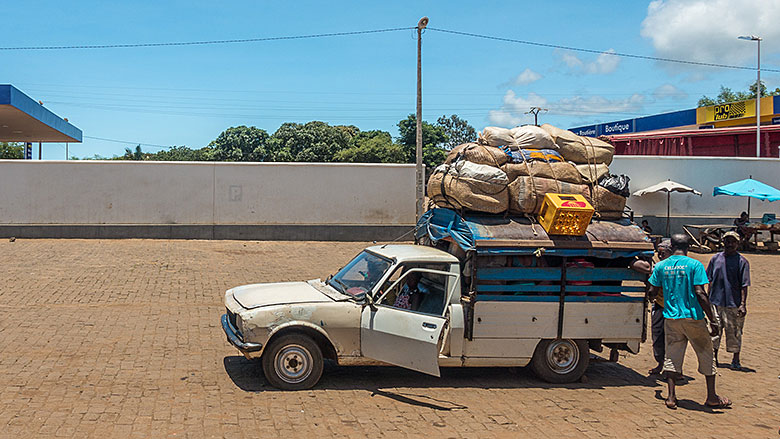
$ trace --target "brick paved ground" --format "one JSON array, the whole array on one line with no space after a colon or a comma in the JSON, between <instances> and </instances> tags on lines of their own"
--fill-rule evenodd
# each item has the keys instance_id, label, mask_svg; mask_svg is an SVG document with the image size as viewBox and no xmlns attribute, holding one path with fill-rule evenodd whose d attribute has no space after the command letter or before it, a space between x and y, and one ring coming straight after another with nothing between
<instances>
[{"instance_id":1,"label":"brick paved ground","mask_svg":"<svg viewBox=\"0 0 780 439\"><path fill-rule=\"evenodd\" d=\"M658 397L665 388L643 374L653 363L648 342L639 355L623 357L620 363L592 362L585 383L555 387L539 382L525 369L444 369L441 380L398 368L328 368L320 384L311 391L281 392L267 386L258 368L227 344L219 324L223 291L231 286L260 281L286 281L320 277L334 271L365 245L360 243L121 240L5 240L0 243L0 437L382 437L685 437L777 437L780 424L779 336L778 256L749 255L753 276L742 362L755 372L718 371L721 392L734 400L734 409L714 412L703 409L704 379L696 374L679 391L681 409L668 411ZM695 357L689 352L685 369L695 370Z\"/></svg>"}]
</instances>

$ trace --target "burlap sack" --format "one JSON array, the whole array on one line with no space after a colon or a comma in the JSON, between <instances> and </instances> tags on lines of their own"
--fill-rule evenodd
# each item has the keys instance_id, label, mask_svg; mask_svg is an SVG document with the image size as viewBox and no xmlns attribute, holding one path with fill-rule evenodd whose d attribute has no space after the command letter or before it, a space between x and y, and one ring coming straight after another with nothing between
<instances>
[{"instance_id":1,"label":"burlap sack","mask_svg":"<svg viewBox=\"0 0 780 439\"><path fill-rule=\"evenodd\" d=\"M550 135L543 129L535 125L525 125L511 129L512 134L518 147L522 149L557 149L557 146Z\"/></svg>"},{"instance_id":2,"label":"burlap sack","mask_svg":"<svg viewBox=\"0 0 780 439\"><path fill-rule=\"evenodd\" d=\"M478 136L478 143L485 145L498 147L505 146L516 148L517 146L516 142L512 134L511 130L505 128L495 127L486 127Z\"/></svg>"},{"instance_id":3,"label":"burlap sack","mask_svg":"<svg viewBox=\"0 0 780 439\"><path fill-rule=\"evenodd\" d=\"M517 163L507 163L500 168L507 174L508 181L513 181L520 176L530 176L560 180L568 183L581 184L582 180L580 173L573 164L566 162L558 162L548 163L536 161L531 162Z\"/></svg>"},{"instance_id":4,"label":"burlap sack","mask_svg":"<svg viewBox=\"0 0 780 439\"><path fill-rule=\"evenodd\" d=\"M611 164L614 153L614 147L608 143L595 138L579 136L570 131L561 129L545 123L542 127L552 138L558 147L558 152L563 156L565 160L574 162L578 164L597 163Z\"/></svg>"},{"instance_id":5,"label":"burlap sack","mask_svg":"<svg viewBox=\"0 0 780 439\"><path fill-rule=\"evenodd\" d=\"M546 193L579 194L587 198L590 196L588 185L577 184L573 184L561 181L543 178L538 178L527 176L520 176L510 183L508 187L509 195L509 212L516 214L538 214Z\"/></svg>"},{"instance_id":6,"label":"burlap sack","mask_svg":"<svg viewBox=\"0 0 780 439\"><path fill-rule=\"evenodd\" d=\"M428 197L439 207L455 209L464 209L474 211L490 213L501 213L506 211L508 207L508 192L506 183L487 182L458 176L450 171L448 165L443 165L436 169L429 179L428 186Z\"/></svg>"},{"instance_id":7,"label":"burlap sack","mask_svg":"<svg viewBox=\"0 0 780 439\"><path fill-rule=\"evenodd\" d=\"M499 167L507 162L508 158L507 154L499 148L486 145L482 145L475 143L467 143L454 147L448 154L445 163L450 164L459 158L467 160L474 163Z\"/></svg>"},{"instance_id":8,"label":"burlap sack","mask_svg":"<svg viewBox=\"0 0 780 439\"><path fill-rule=\"evenodd\" d=\"M616 194L603 187L598 185L593 185L591 193L591 203L596 211L601 213L603 215L609 212L622 214L626 204L626 198Z\"/></svg>"},{"instance_id":9,"label":"burlap sack","mask_svg":"<svg viewBox=\"0 0 780 439\"><path fill-rule=\"evenodd\" d=\"M582 177L583 182L588 183L596 184L601 178L609 173L609 167L605 164L602 163L598 164L582 164L576 165L576 168Z\"/></svg>"}]
</instances>

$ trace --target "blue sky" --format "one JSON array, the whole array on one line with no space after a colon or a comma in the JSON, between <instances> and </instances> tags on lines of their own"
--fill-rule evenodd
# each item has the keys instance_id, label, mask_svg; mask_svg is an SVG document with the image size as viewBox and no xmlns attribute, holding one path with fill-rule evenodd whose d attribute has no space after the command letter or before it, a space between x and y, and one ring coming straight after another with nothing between
<instances>
[{"instance_id":1,"label":"blue sky","mask_svg":"<svg viewBox=\"0 0 780 439\"><path fill-rule=\"evenodd\" d=\"M397 135L396 123L415 111L416 41L411 30L377 34L239 44L88 50L30 51L0 50L0 83L10 83L84 131L84 143L68 145L70 154L80 157L119 155L139 142L145 151L155 152L170 144L201 148L230 126L253 125L273 133L281 123L320 120L333 124L354 124L362 130L381 129ZM415 26L420 16L430 17L429 27L597 50L755 67L756 44L735 39L737 35L752 33L762 35L762 69L780 68L780 0L730 0L491 2L448 1L341 2L189 1L75 2L31 1L4 3L2 47L218 40L341 32ZM679 65L467 37L429 30L423 36L423 116L429 122L444 114L459 114L479 130L488 125L511 126L534 121L524 113L531 104L551 109L539 121L566 127L623 119L694 107L701 94L716 95L721 84L743 91L755 80L755 71ZM44 145L43 159L64 159L64 144ZM780 87L780 74L762 71L762 78L770 88ZM96 138L128 141L119 144Z\"/></svg>"}]
</instances>

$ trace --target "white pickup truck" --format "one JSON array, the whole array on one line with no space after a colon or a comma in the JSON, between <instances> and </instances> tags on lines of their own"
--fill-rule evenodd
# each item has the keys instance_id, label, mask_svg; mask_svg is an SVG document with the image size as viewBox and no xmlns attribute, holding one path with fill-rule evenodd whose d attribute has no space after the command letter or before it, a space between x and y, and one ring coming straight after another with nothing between
<instances>
[{"instance_id":1,"label":"white pickup truck","mask_svg":"<svg viewBox=\"0 0 780 439\"><path fill-rule=\"evenodd\" d=\"M487 217L464 218L444 208L428 211L418 224L416 245L379 245L367 248L326 281L254 284L232 288L225 293L226 314L220 319L228 341L248 358L259 358L268 383L281 389L309 389L320 380L325 358L343 365L390 364L438 376L440 367L471 367L530 366L538 377L553 383L578 381L588 366L590 349L620 349L636 353L645 336L645 275L628 268L637 257L651 257L653 247L638 227L627 222L593 222L586 237L550 237L542 228L523 219ZM399 295L411 292L419 296L411 301L397 301Z\"/></svg>"}]
</instances>

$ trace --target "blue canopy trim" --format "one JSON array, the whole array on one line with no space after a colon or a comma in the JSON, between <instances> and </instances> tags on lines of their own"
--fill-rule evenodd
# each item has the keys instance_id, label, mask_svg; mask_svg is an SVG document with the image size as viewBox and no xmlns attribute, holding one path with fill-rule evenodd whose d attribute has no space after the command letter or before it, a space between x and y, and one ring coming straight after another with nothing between
<instances>
[{"instance_id":1,"label":"blue canopy trim","mask_svg":"<svg viewBox=\"0 0 780 439\"><path fill-rule=\"evenodd\" d=\"M736 196L745 196L772 202L780 200L780 190L759 181L750 178L714 188L713 192L713 196L723 195Z\"/></svg>"}]
</instances>

